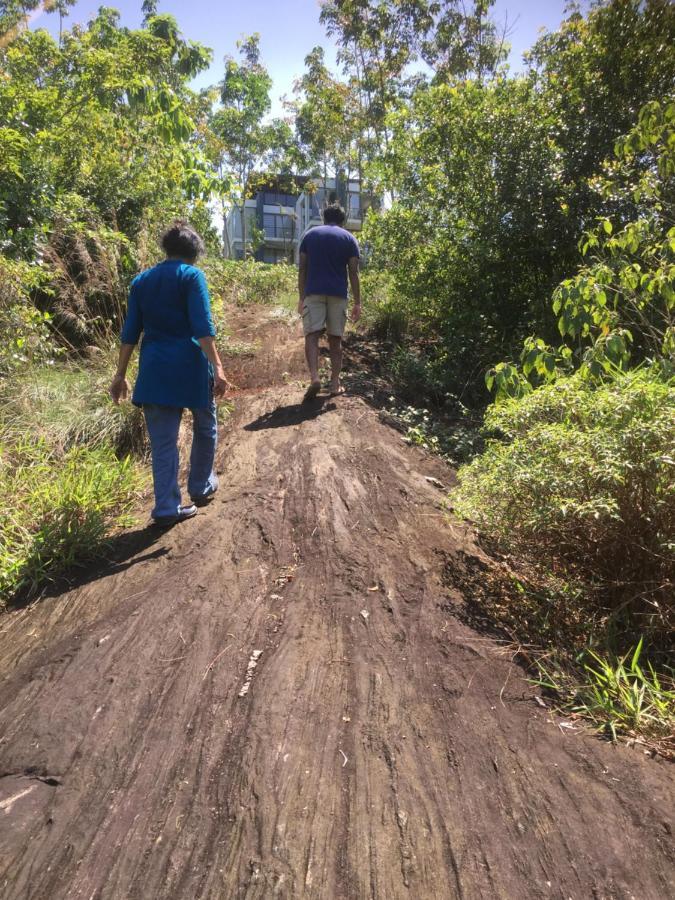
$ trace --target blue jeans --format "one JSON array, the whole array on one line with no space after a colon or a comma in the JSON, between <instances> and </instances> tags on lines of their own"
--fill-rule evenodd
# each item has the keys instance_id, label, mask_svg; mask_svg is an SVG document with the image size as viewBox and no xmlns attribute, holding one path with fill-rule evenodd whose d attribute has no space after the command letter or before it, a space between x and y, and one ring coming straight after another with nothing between
<instances>
[{"instance_id":1,"label":"blue jeans","mask_svg":"<svg viewBox=\"0 0 675 900\"><path fill-rule=\"evenodd\" d=\"M151 514L153 518L177 515L181 505L181 492L178 484L179 458L177 443L183 408L144 403L143 409L150 440L155 501L155 506ZM193 418L193 432L188 483L188 492L191 498L199 498L212 492L218 487L218 479L213 470L213 466L217 441L217 420L215 403L212 399L209 407L191 410Z\"/></svg>"}]
</instances>

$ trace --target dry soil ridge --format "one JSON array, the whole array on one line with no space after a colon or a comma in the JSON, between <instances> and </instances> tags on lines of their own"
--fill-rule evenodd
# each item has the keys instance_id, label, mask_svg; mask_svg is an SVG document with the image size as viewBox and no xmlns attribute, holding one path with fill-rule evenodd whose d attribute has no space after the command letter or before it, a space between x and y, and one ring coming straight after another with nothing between
<instances>
[{"instance_id":1,"label":"dry soil ridge","mask_svg":"<svg viewBox=\"0 0 675 900\"><path fill-rule=\"evenodd\" d=\"M127 900L219 898L314 898L356 900L515 898L660 900L673 894L670 765L560 728L549 712L536 705L521 672L489 637L469 629L452 613L463 600L443 582L443 557L479 554L469 531L443 520L439 492L426 475L450 484L453 473L403 442L360 397L347 397L300 407L301 390L287 382L302 370L296 326L258 311L238 315L238 336L263 340L256 359L229 360L241 390L219 452L223 483L216 501L195 519L167 533L138 532L119 541L111 562L92 569L77 588L0 618L0 894L6 900Z\"/></svg>"}]
</instances>

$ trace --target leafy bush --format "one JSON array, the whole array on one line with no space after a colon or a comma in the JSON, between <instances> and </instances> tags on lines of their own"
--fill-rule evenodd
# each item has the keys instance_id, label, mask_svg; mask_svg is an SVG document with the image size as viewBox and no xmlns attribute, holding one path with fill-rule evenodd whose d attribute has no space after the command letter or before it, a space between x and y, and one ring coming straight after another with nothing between
<instances>
[{"instance_id":1,"label":"leafy bush","mask_svg":"<svg viewBox=\"0 0 675 900\"><path fill-rule=\"evenodd\" d=\"M112 528L123 523L139 491L142 479L129 458L120 461L109 447L74 448L62 455L57 454L42 440L12 444L0 441L0 484L4 498L3 527L0 533L0 603L7 603L18 594L31 597L47 582L67 569L98 556Z\"/></svg>"},{"instance_id":2,"label":"leafy bush","mask_svg":"<svg viewBox=\"0 0 675 900\"><path fill-rule=\"evenodd\" d=\"M212 298L222 298L224 302L231 303L242 306L252 303L284 303L290 294L296 300L297 284L297 270L294 266L283 264L265 264L249 259L245 261L227 260L214 257L205 260L204 267Z\"/></svg>"},{"instance_id":3,"label":"leafy bush","mask_svg":"<svg viewBox=\"0 0 675 900\"><path fill-rule=\"evenodd\" d=\"M618 628L621 622L626 633L651 632L657 641L664 640L675 620L671 593L674 556L675 498L673 483L675 432L675 385L663 381L657 367L617 375L606 383L592 384L579 373L538 389L520 400L512 399L489 408L485 426L500 435L488 441L484 454L460 471L460 486L456 496L456 509L501 545L527 552L544 566L583 580L589 589L577 598L587 614Z\"/></svg>"},{"instance_id":4,"label":"leafy bush","mask_svg":"<svg viewBox=\"0 0 675 900\"><path fill-rule=\"evenodd\" d=\"M594 182L599 195L623 206L614 223L608 218L600 218L597 226L586 232L580 242L581 254L586 260L574 277L565 279L554 292L552 306L564 344L554 349L539 336L526 339L521 355L522 371L511 363L501 362L487 373L488 389L495 389L497 399L523 396L539 384L553 381L577 368L588 378L599 378L647 360L658 360L663 372L673 374L675 359L675 243L673 179L675 172L675 101L653 102L644 107L632 132L617 142L615 158L605 164L603 176Z\"/></svg>"},{"instance_id":5,"label":"leafy bush","mask_svg":"<svg viewBox=\"0 0 675 900\"><path fill-rule=\"evenodd\" d=\"M0 343L0 375L6 375L28 363L49 359L54 353L49 330L50 314L36 309L29 293L39 287L45 289L48 282L48 276L43 268L18 261L7 259L0 255L0 334L4 338Z\"/></svg>"}]
</instances>

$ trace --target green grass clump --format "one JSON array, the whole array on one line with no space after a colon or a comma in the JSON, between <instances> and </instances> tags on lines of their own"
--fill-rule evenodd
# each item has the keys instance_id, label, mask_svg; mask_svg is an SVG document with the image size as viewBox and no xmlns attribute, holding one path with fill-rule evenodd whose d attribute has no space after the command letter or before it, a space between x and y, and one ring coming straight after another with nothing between
<instances>
[{"instance_id":1,"label":"green grass clump","mask_svg":"<svg viewBox=\"0 0 675 900\"><path fill-rule=\"evenodd\" d=\"M666 755L675 757L675 681L672 668L659 675L650 662L641 663L644 642L640 639L635 648L620 656L604 654L589 650L582 657L581 668L576 675L550 670L542 663L540 667L542 676L536 683L566 698L566 708L590 721L596 730L616 740L621 736L641 738Z\"/></svg>"},{"instance_id":2,"label":"green grass clump","mask_svg":"<svg viewBox=\"0 0 675 900\"><path fill-rule=\"evenodd\" d=\"M130 452L140 456L147 452L147 442L141 410L128 403L114 405L107 394L114 366L113 360L104 358L95 364L60 363L50 366L29 367L0 387L0 418L6 433L12 433L14 442L20 442L24 434L42 438L59 452L78 446L98 447L109 446L121 457Z\"/></svg>"},{"instance_id":3,"label":"green grass clump","mask_svg":"<svg viewBox=\"0 0 675 900\"><path fill-rule=\"evenodd\" d=\"M50 447L44 439L9 443L4 435L0 447L0 486L3 498L3 527L0 533L0 604L6 604L18 596L30 597L58 574L97 557L112 529L127 522L130 510L142 487L143 479L129 457L119 460L111 448L103 446L91 448L74 447L62 454Z\"/></svg>"}]
</instances>

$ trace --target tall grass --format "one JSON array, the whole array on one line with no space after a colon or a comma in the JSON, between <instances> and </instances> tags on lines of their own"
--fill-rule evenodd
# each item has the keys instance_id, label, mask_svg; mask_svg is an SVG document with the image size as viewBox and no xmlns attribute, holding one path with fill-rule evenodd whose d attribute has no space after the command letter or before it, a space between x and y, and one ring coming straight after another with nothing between
<instances>
[{"instance_id":1,"label":"tall grass","mask_svg":"<svg viewBox=\"0 0 675 900\"><path fill-rule=\"evenodd\" d=\"M44 584L71 567L87 562L99 554L111 529L128 521L129 513L143 483L143 478L129 457L120 461L110 447L73 447L61 454L42 439L26 438L20 442L8 441L5 433L0 441L0 488L3 498L3 527L0 533L0 604L6 604L18 596L34 596Z\"/></svg>"},{"instance_id":2,"label":"tall grass","mask_svg":"<svg viewBox=\"0 0 675 900\"><path fill-rule=\"evenodd\" d=\"M590 649L582 656L580 668L576 674L548 669L544 663L540 663L541 677L536 683L555 692L566 700L567 709L591 722L595 730L616 740L621 736L640 738L666 755L675 758L675 671L670 667L659 675L650 661L642 662L643 642L641 638L636 646L621 656L602 654Z\"/></svg>"},{"instance_id":3,"label":"tall grass","mask_svg":"<svg viewBox=\"0 0 675 900\"><path fill-rule=\"evenodd\" d=\"M147 442L141 410L128 403L115 406L108 396L110 374L114 369L113 359L102 354L96 364L61 363L51 366L28 367L0 385L0 419L6 440L19 444L26 434L41 438L59 453L78 446L96 447L109 446L120 456L130 453L141 456L147 452Z\"/></svg>"}]
</instances>

